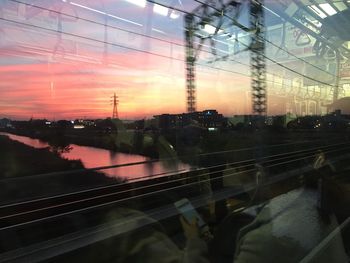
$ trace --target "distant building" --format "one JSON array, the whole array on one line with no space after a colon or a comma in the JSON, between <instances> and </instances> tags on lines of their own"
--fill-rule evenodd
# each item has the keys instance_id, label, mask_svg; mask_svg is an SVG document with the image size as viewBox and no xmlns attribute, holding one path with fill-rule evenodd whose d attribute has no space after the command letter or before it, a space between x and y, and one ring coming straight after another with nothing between
<instances>
[{"instance_id":1,"label":"distant building","mask_svg":"<svg viewBox=\"0 0 350 263\"><path fill-rule=\"evenodd\" d=\"M227 118L226 118L221 114L220 114L215 110L204 110L206 111L192 113L192 116L194 120L198 121L199 125L206 128L219 128L223 126L226 126L227 122Z\"/></svg>"},{"instance_id":2,"label":"distant building","mask_svg":"<svg viewBox=\"0 0 350 263\"><path fill-rule=\"evenodd\" d=\"M338 110L343 114L350 115L350 97L346 97L339 99L331 104L330 106L329 104L329 112L336 112L334 111Z\"/></svg>"},{"instance_id":3,"label":"distant building","mask_svg":"<svg viewBox=\"0 0 350 263\"><path fill-rule=\"evenodd\" d=\"M13 127L11 123L11 120L6 118L2 118L4 119L0 119L0 128L11 128Z\"/></svg>"},{"instance_id":4,"label":"distant building","mask_svg":"<svg viewBox=\"0 0 350 263\"><path fill-rule=\"evenodd\" d=\"M229 118L230 123L234 125L252 126L255 126L259 120L260 120L265 117L257 115L236 115L234 116Z\"/></svg>"},{"instance_id":5,"label":"distant building","mask_svg":"<svg viewBox=\"0 0 350 263\"><path fill-rule=\"evenodd\" d=\"M232 117L229 118L229 122L234 125L237 126L247 127L250 126L255 127L257 126L259 121L263 122L265 126L273 126L286 127L288 122L292 121L292 120L296 119L296 116L290 113L288 113L284 115L268 116L250 115L236 115Z\"/></svg>"},{"instance_id":6,"label":"distant building","mask_svg":"<svg viewBox=\"0 0 350 263\"><path fill-rule=\"evenodd\" d=\"M74 125L88 127L92 127L96 126L95 120L89 119L77 119L74 121Z\"/></svg>"},{"instance_id":7,"label":"distant building","mask_svg":"<svg viewBox=\"0 0 350 263\"><path fill-rule=\"evenodd\" d=\"M167 130L165 129L181 128L189 125L194 124L207 129L220 128L226 126L227 122L227 118L220 114L215 110L206 110L204 111L191 113L173 114L166 114L158 115L154 116L158 128Z\"/></svg>"}]
</instances>

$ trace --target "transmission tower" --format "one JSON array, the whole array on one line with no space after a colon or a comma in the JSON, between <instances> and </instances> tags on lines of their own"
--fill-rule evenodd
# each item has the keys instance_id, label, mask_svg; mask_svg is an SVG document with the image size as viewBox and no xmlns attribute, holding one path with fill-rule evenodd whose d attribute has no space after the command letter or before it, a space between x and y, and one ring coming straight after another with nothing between
<instances>
[{"instance_id":1,"label":"transmission tower","mask_svg":"<svg viewBox=\"0 0 350 263\"><path fill-rule=\"evenodd\" d=\"M232 34L232 27L247 33L251 35L251 42L249 47L243 51L249 50L251 54L251 60L250 64L251 68L252 85L252 95L253 113L261 115L265 115L267 110L266 101L266 71L265 56L264 29L265 25L264 23L263 0L251 0L248 2L250 13L250 25L248 28L237 21L241 13L244 0L208 0L199 6L190 13L185 16L186 63L187 106L187 111L190 113L196 111L195 65L196 61L206 39L210 42L211 52L218 60L224 60L224 58L218 58L215 46L215 38L219 32L226 35ZM207 34L203 34L203 28L208 25L215 28L214 32Z\"/></svg>"},{"instance_id":2,"label":"transmission tower","mask_svg":"<svg viewBox=\"0 0 350 263\"><path fill-rule=\"evenodd\" d=\"M116 97L116 93L113 94L115 95L110 98L112 98L113 108L112 119L117 119L119 118L118 113L118 109L117 107L119 102L118 97L117 95Z\"/></svg>"}]
</instances>

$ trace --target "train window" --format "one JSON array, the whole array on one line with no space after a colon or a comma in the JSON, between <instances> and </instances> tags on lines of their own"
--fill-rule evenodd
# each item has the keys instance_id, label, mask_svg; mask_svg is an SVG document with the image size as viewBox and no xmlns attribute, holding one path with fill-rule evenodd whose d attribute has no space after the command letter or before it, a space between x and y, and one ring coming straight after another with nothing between
<instances>
[{"instance_id":1,"label":"train window","mask_svg":"<svg viewBox=\"0 0 350 263\"><path fill-rule=\"evenodd\" d=\"M56 0L47 1L1 0L0 8L0 262L266 262L348 262L350 254L350 186L349 182L350 112L350 11L348 1L330 0L319 1L209 0Z\"/></svg>"}]
</instances>

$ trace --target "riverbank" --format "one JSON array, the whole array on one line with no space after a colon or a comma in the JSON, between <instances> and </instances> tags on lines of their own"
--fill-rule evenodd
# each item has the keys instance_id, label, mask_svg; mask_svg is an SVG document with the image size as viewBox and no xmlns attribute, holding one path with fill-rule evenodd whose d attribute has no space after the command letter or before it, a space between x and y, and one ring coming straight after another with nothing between
<instances>
[{"instance_id":1,"label":"riverbank","mask_svg":"<svg viewBox=\"0 0 350 263\"><path fill-rule=\"evenodd\" d=\"M122 180L109 178L97 172L71 173L64 174L64 171L83 169L81 161L71 161L60 158L58 154L45 149L37 149L12 140L5 136L0 136L0 146L2 150L0 154L0 168L2 172L0 176L0 186L2 190L0 194L0 205L14 203L36 198L41 198L64 193L68 193L86 188L91 188L113 183L118 183ZM140 210L147 210L177 201L182 198L199 195L195 176L189 176L183 180L173 176L172 178L155 178L150 181L135 182L125 186L127 199L120 202L112 202L115 204L73 213L37 223L33 223L7 230L0 240L0 253L6 251L27 246L52 239L90 227L105 224L107 220L113 220L108 215L120 207L125 207ZM168 182L175 178L177 182L170 184L175 188L171 191L163 191L163 186L170 187ZM190 185L183 191L187 181ZM168 220L178 220L177 217ZM49 204L54 206L54 202Z\"/></svg>"},{"instance_id":2,"label":"riverbank","mask_svg":"<svg viewBox=\"0 0 350 263\"><path fill-rule=\"evenodd\" d=\"M14 134L42 140L58 151L63 150L71 144L93 147L107 150L119 153L136 154L154 159L177 159L184 163L194 167L205 167L225 163L230 163L248 159L258 159L263 156L277 154L284 152L297 151L302 149L306 146L310 147L312 146L321 145L325 142L336 140L340 140L349 136L347 132L314 131L272 130L267 129L259 131L249 130L236 131L236 130L226 130L211 132L205 129L194 126L190 126L182 129L178 129L163 131L150 130L146 131L130 130L122 129L117 131L103 132L92 129L58 129L44 128L36 130L30 129L9 129L4 131Z\"/></svg>"},{"instance_id":3,"label":"riverbank","mask_svg":"<svg viewBox=\"0 0 350 263\"><path fill-rule=\"evenodd\" d=\"M67 160L62 158L57 154L52 152L47 149L36 149L18 142L11 140L5 136L0 136L0 168L1 172L0 177L0 186L2 190L0 193L0 199L2 204L16 201L64 193L108 184L121 182L121 179L110 178L101 173L93 171L83 172L63 173L73 170L77 170L85 168L80 160Z\"/></svg>"},{"instance_id":4,"label":"riverbank","mask_svg":"<svg viewBox=\"0 0 350 263\"><path fill-rule=\"evenodd\" d=\"M38 139L48 143L53 148L60 150L65 148L70 144L74 144L82 146L86 146L104 149L116 152L131 154L136 154L151 158L158 158L159 156L158 152L154 144L144 143L145 137L142 131L131 131L123 129L122 131L114 131L104 132L91 129L73 129L69 128L65 129L58 129L45 128L41 129L2 129L1 131L11 133L16 135L25 136L35 139Z\"/></svg>"}]
</instances>

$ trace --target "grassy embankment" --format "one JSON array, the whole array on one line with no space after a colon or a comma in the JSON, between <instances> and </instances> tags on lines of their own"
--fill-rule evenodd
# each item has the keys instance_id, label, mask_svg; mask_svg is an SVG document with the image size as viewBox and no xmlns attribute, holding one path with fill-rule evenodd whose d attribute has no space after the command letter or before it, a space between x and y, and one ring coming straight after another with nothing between
<instances>
[{"instance_id":1,"label":"grassy embankment","mask_svg":"<svg viewBox=\"0 0 350 263\"><path fill-rule=\"evenodd\" d=\"M0 185L1 189L0 196L1 203L4 203L36 197L46 196L61 193L71 192L72 191L109 183L117 183L118 179L109 178L100 173L91 171L88 172L53 175L47 173L67 171L84 168L81 162L77 160L72 161L61 158L59 155L51 152L47 149L35 149L31 147L9 139L5 136L0 136L0 172Z\"/></svg>"}]
</instances>

